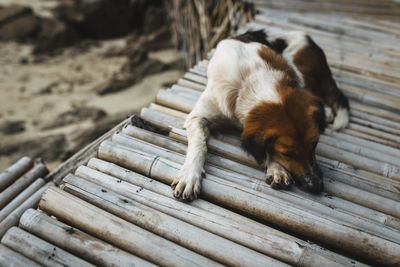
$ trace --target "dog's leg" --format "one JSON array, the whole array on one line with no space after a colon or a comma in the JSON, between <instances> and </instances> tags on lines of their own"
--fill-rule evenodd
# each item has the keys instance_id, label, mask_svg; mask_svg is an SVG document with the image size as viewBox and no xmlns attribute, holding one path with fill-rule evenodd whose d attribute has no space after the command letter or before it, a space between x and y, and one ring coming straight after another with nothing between
<instances>
[{"instance_id":1,"label":"dog's leg","mask_svg":"<svg viewBox=\"0 0 400 267\"><path fill-rule=\"evenodd\" d=\"M293 183L293 179L291 177L290 173L283 167L269 156L267 154L267 159L266 164L267 166L266 181L272 188L276 189L287 188Z\"/></svg>"},{"instance_id":2,"label":"dog's leg","mask_svg":"<svg viewBox=\"0 0 400 267\"><path fill-rule=\"evenodd\" d=\"M206 143L209 136L209 123L218 116L219 112L211 100L207 96L207 94L203 93L192 112L187 117L185 125L187 131L188 147L185 161L182 167L173 181L171 185L174 190L173 191L174 197L186 200L193 200L199 195L201 187L201 179L205 174L203 169L206 155L207 153L207 147Z\"/></svg>"}]
</instances>

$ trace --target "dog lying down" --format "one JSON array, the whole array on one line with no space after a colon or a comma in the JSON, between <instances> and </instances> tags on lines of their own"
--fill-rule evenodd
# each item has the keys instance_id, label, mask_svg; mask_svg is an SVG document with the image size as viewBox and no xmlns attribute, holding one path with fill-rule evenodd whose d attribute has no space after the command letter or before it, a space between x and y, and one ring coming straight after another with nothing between
<instances>
[{"instance_id":1,"label":"dog lying down","mask_svg":"<svg viewBox=\"0 0 400 267\"><path fill-rule=\"evenodd\" d=\"M332 128L337 130L346 127L349 121L349 109L348 100L337 87L329 68L324 53L309 36L302 32L269 32L258 30L220 41L209 64L207 72L208 80L207 86L186 121L185 126L187 130L188 144L186 159L172 185L175 197L187 200L195 199L200 193L203 168L207 151L206 143L212 125L228 122L242 128L241 141L244 148L261 164L266 167L266 182L276 189L286 189L293 183L300 187L313 193L320 193L323 188L322 174L315 157L315 149L326 123L323 103L331 109L333 124Z\"/></svg>"}]
</instances>

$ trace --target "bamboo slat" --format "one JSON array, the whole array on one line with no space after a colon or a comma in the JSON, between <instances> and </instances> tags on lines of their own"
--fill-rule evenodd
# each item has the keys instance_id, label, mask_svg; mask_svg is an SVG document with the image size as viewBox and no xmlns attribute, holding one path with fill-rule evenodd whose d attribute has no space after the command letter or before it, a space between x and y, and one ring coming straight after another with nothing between
<instances>
[{"instance_id":1,"label":"bamboo slat","mask_svg":"<svg viewBox=\"0 0 400 267\"><path fill-rule=\"evenodd\" d=\"M0 208L2 208L9 202L17 195L27 187L36 179L40 177L44 177L48 172L47 168L46 167L43 163L39 163L21 177L19 178L12 184L8 187L4 191L0 193Z\"/></svg>"},{"instance_id":2,"label":"bamboo slat","mask_svg":"<svg viewBox=\"0 0 400 267\"><path fill-rule=\"evenodd\" d=\"M30 169L33 165L33 161L28 157L23 157L16 162L0 174L0 192L3 190L10 184Z\"/></svg>"},{"instance_id":3,"label":"bamboo slat","mask_svg":"<svg viewBox=\"0 0 400 267\"><path fill-rule=\"evenodd\" d=\"M36 207L39 201L42 194L47 188L49 184L46 184L38 190L21 204L21 205L9 214L4 220L0 222L0 238L2 237L7 230L13 226L17 225L20 218L25 211L30 208Z\"/></svg>"},{"instance_id":4,"label":"bamboo slat","mask_svg":"<svg viewBox=\"0 0 400 267\"><path fill-rule=\"evenodd\" d=\"M16 252L1 244L0 245L0 265L3 266L15 267L26 266L38 267L42 265L40 265L29 259L17 252Z\"/></svg>"},{"instance_id":5,"label":"bamboo slat","mask_svg":"<svg viewBox=\"0 0 400 267\"><path fill-rule=\"evenodd\" d=\"M232 240L267 254L288 263L297 262L297 265L311 266L319 264L319 259L328 265L333 261L338 264L349 265L351 260L327 250L311 244L302 240L256 222L250 219L201 199L191 202L190 206L180 202L175 201L172 192L170 187L150 178L121 167L115 164L94 158L88 162L88 167L92 168L115 177L173 200L173 201L167 201L163 198L163 204L158 204L155 200L143 202L143 204L150 205L157 209L193 224L198 223L197 227L202 227L210 231L221 234L225 233L221 227L229 227L226 238L231 238ZM138 190L137 195L147 195L147 190ZM253 236L248 244L245 237L241 236L243 231L246 237ZM240 241L235 239L237 233L240 237ZM172 204L170 209L166 204L170 202ZM261 237L261 243L258 247L258 241ZM282 253L282 249L286 250L288 253ZM236 230L231 230L230 225ZM321 256L327 259L320 259ZM298 259L296 255L301 256ZM300 250L304 251L299 254ZM268 244L272 244L270 248ZM354 264L361 264L354 262Z\"/></svg>"},{"instance_id":6,"label":"bamboo slat","mask_svg":"<svg viewBox=\"0 0 400 267\"><path fill-rule=\"evenodd\" d=\"M394 263L400 260L397 253L400 248L400 244L389 241L348 226L341 224L337 224L327 219L310 212L305 212L290 205L286 205L279 199L225 180L218 178L214 176L208 175L207 179L203 179L202 184L202 196L224 205L275 224L282 226L293 231L300 232L304 235L343 250L350 250L365 258L379 262ZM138 153L115 146L105 141L100 145L99 152L99 158L110 161L125 167L139 172L166 183L171 183L180 168L180 165L156 156L151 156Z\"/></svg>"},{"instance_id":7,"label":"bamboo slat","mask_svg":"<svg viewBox=\"0 0 400 267\"><path fill-rule=\"evenodd\" d=\"M78 256L81 258L98 266L154 266L154 265L146 261L115 247L108 244L79 230L54 219L48 216L44 213L33 209L28 209L22 216L20 220L20 227L38 237ZM72 263L68 262L69 266Z\"/></svg>"},{"instance_id":8,"label":"bamboo slat","mask_svg":"<svg viewBox=\"0 0 400 267\"><path fill-rule=\"evenodd\" d=\"M18 252L36 262L42 265L51 267L54 266L68 266L66 265L75 266L95 266L65 251L17 227L11 227L6 233L1 240L2 243L8 247Z\"/></svg>"},{"instance_id":9,"label":"bamboo slat","mask_svg":"<svg viewBox=\"0 0 400 267\"><path fill-rule=\"evenodd\" d=\"M67 191L72 193L89 202L126 220L193 251L215 260L225 265L238 266L247 266L250 264L254 266L265 266L265 264L273 266L281 266L286 265L247 248L192 225L177 219L133 200L121 200L121 196L114 193L115 188L110 188L110 185L117 184L118 179L107 179L112 177L106 177L102 180L101 187L70 175L63 180L67 183L74 183L79 190L69 188ZM108 176L81 165L77 170L76 175L93 178L99 176ZM133 194L137 191L142 189L140 187L130 188L129 192ZM119 195L121 187L118 187ZM234 255L229 252L235 251ZM125 198L129 196L122 194ZM109 188L111 191L103 188ZM71 180L79 180L74 182Z\"/></svg>"},{"instance_id":10,"label":"bamboo slat","mask_svg":"<svg viewBox=\"0 0 400 267\"><path fill-rule=\"evenodd\" d=\"M59 218L72 226L80 229L91 235L102 239L109 243L158 265L189 266L214 266L218 264L213 261L175 244L141 228L103 210L78 198L55 187L51 187L43 193L42 197L39 203L39 208L44 211ZM65 203L61 207L59 203Z\"/></svg>"},{"instance_id":11,"label":"bamboo slat","mask_svg":"<svg viewBox=\"0 0 400 267\"><path fill-rule=\"evenodd\" d=\"M330 218L333 220L337 219L341 221L347 222L353 225L357 225L362 229L368 229L372 231L391 238L398 233L387 233L381 232L382 228L381 225L374 225L356 216L341 212L340 208L354 214L358 214L363 217L375 221L383 223L388 222L397 229L400 229L400 221L383 214L355 205L349 205L348 201L333 197L313 196L309 194L301 194L299 189L293 188L295 195L291 192L274 190L264 182L264 175L254 179L244 175L214 167L206 163L205 168L205 172L216 176L268 194L280 198L297 207L307 210L311 210ZM139 151L159 156L183 165L184 160L184 156L166 149L154 146L144 142L118 134L112 137L113 142L122 145L126 148L130 148L135 151ZM391 214L400 215L397 211L397 203L381 197L384 207L391 211ZM330 194L336 196L335 192L335 187L330 186ZM335 209L330 208L335 206ZM358 192L358 194L364 195Z\"/></svg>"},{"instance_id":12,"label":"bamboo slat","mask_svg":"<svg viewBox=\"0 0 400 267\"><path fill-rule=\"evenodd\" d=\"M44 179L39 178L34 182L17 196L11 201L2 209L0 211L0 222L5 218L28 198L32 195L41 187L45 184L45 183Z\"/></svg>"}]
</instances>

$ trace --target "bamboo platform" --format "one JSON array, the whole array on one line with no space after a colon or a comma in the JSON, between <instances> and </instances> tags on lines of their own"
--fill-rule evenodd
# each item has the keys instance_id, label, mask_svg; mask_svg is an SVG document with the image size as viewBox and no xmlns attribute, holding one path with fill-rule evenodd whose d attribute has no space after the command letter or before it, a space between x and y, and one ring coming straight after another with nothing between
<instances>
[{"instance_id":1,"label":"bamboo platform","mask_svg":"<svg viewBox=\"0 0 400 267\"><path fill-rule=\"evenodd\" d=\"M350 4L345 1L330 9L336 1L323 1L319 6L313 1L254 1L260 12L253 21L240 30L267 28L271 29L304 30L324 49L338 85L349 98L351 109L350 127L336 133L328 128L321 138L317 148L317 156L324 175L325 191L319 195L311 195L294 187L289 190L275 191L265 183L265 175L253 159L241 149L238 134L234 132L215 133L210 140L200 199L188 203L175 200L169 186L184 160L187 142L183 122L205 88L208 57L194 66L168 90L160 90L154 103L142 110L139 116L130 117L46 176L55 185L46 185L38 206L25 206L18 227L12 227L2 237L0 247L0 263L18 266L36 265L109 266L214 266L218 265L241 266L333 266L400 265L400 74L400 22L393 19L400 11L388 1L382 1L382 7L365 0L358 0ZM375 8L379 14L369 15ZM326 8L330 10L329 16L324 14Z\"/></svg>"}]
</instances>

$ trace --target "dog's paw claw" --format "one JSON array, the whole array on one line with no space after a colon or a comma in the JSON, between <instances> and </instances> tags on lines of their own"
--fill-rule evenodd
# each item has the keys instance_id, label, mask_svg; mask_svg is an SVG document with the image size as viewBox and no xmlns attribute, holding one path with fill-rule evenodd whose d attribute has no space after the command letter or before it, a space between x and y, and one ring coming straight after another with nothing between
<instances>
[{"instance_id":1,"label":"dog's paw claw","mask_svg":"<svg viewBox=\"0 0 400 267\"><path fill-rule=\"evenodd\" d=\"M178 199L186 200L187 201L191 201L197 198L200 193L201 187L201 182L202 172L197 175L189 170L182 168L179 172L177 176L171 185L173 189L173 196Z\"/></svg>"},{"instance_id":2,"label":"dog's paw claw","mask_svg":"<svg viewBox=\"0 0 400 267\"><path fill-rule=\"evenodd\" d=\"M267 169L266 181L271 187L271 188L275 189L288 188L293 182L293 181L290 174L283 168L277 165L275 165Z\"/></svg>"}]
</instances>

